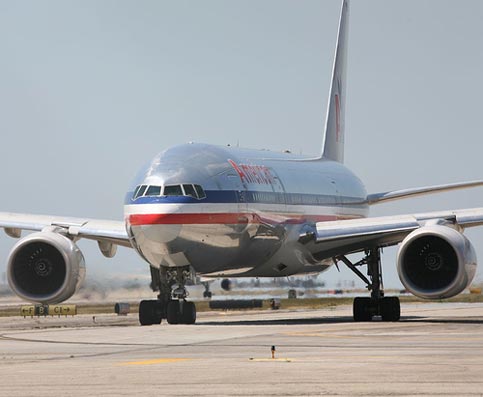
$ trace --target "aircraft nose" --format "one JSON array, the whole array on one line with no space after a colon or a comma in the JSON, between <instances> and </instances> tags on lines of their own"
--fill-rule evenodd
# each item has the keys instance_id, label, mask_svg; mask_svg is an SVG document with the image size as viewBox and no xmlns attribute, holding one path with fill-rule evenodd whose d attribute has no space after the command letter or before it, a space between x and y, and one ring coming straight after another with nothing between
<instances>
[{"instance_id":1,"label":"aircraft nose","mask_svg":"<svg viewBox=\"0 0 483 397\"><path fill-rule=\"evenodd\" d=\"M165 244L173 241L178 238L181 232L182 225L176 224L159 224L157 225L152 225L143 227L144 234L146 238L154 242L161 243Z\"/></svg>"},{"instance_id":2,"label":"aircraft nose","mask_svg":"<svg viewBox=\"0 0 483 397\"><path fill-rule=\"evenodd\" d=\"M133 214L129 215L129 221L132 233L138 242L168 243L176 239L181 234L182 225L180 224L170 222L170 220L175 213L167 213L164 210L163 213L149 214Z\"/></svg>"}]
</instances>

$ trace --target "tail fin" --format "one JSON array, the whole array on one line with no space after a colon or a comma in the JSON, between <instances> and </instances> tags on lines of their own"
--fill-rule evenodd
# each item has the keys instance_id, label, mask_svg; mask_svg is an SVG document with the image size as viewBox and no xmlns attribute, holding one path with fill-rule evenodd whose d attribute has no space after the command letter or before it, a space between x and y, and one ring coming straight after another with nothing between
<instances>
[{"instance_id":1,"label":"tail fin","mask_svg":"<svg viewBox=\"0 0 483 397\"><path fill-rule=\"evenodd\" d=\"M349 0L343 0L339 24L338 36L333 67L331 86L326 118L325 132L321 157L343 163L344 158L344 143L345 121L345 104L346 82L346 64L347 52L348 30L349 4Z\"/></svg>"}]
</instances>

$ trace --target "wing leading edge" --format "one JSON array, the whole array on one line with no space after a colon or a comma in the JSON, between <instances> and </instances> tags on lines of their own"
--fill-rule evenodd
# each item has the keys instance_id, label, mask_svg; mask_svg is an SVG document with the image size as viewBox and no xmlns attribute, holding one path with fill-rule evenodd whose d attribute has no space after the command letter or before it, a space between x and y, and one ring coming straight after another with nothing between
<instances>
[{"instance_id":1,"label":"wing leading edge","mask_svg":"<svg viewBox=\"0 0 483 397\"><path fill-rule=\"evenodd\" d=\"M454 190L483 186L483 180L477 180L475 181L463 182L430 186L397 190L395 191L389 191L380 193L370 194L367 197L367 203L371 205L406 198L413 197Z\"/></svg>"},{"instance_id":2,"label":"wing leading edge","mask_svg":"<svg viewBox=\"0 0 483 397\"><path fill-rule=\"evenodd\" d=\"M108 246L113 244L132 248L128 235L126 231L124 222L119 221L64 217L45 215L37 215L17 213L0 212L0 225L10 237L19 238L23 230L32 231L41 231L48 227L58 227L66 234L75 239L84 238L94 240L98 242L100 248L105 256L108 251Z\"/></svg>"},{"instance_id":3,"label":"wing leading edge","mask_svg":"<svg viewBox=\"0 0 483 397\"><path fill-rule=\"evenodd\" d=\"M337 256L365 250L369 248L380 248L398 244L411 232L421 227L432 224L443 224L462 229L483 225L483 207L463 210L433 212L410 215L390 216L326 222L321 222L314 225L313 229L300 235L299 241L307 246L317 260L321 260Z\"/></svg>"}]
</instances>

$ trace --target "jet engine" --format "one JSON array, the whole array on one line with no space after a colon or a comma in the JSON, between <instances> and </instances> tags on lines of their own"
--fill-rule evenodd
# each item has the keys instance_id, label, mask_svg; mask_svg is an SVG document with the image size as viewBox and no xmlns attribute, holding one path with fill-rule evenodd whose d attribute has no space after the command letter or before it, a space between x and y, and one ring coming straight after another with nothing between
<instances>
[{"instance_id":1,"label":"jet engine","mask_svg":"<svg viewBox=\"0 0 483 397\"><path fill-rule=\"evenodd\" d=\"M59 303L69 298L77 291L85 276L85 263L83 255L75 243L63 235L52 231L45 231L31 234L21 239L13 248L9 255L7 269L8 282L12 290L21 298L28 301L45 304L52 304Z\"/></svg>"},{"instance_id":2,"label":"jet engine","mask_svg":"<svg viewBox=\"0 0 483 397\"><path fill-rule=\"evenodd\" d=\"M230 279L223 279L220 284L222 289L226 291L230 291L232 287L232 283Z\"/></svg>"},{"instance_id":3,"label":"jet engine","mask_svg":"<svg viewBox=\"0 0 483 397\"><path fill-rule=\"evenodd\" d=\"M474 248L468 239L460 232L452 228L441 225L429 225L411 232L402 242L397 255L397 267L400 280L409 292L421 298L434 299L448 298L457 295L469 286L476 272L477 263Z\"/></svg>"}]
</instances>

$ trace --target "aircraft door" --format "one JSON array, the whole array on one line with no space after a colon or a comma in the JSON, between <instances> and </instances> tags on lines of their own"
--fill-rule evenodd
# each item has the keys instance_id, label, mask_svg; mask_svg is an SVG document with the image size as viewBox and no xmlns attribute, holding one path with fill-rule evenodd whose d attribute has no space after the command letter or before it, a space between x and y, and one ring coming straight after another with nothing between
<instances>
[{"instance_id":1,"label":"aircraft door","mask_svg":"<svg viewBox=\"0 0 483 397\"><path fill-rule=\"evenodd\" d=\"M283 212L285 212L286 208L286 204L285 189L282 181L272 168L271 170L270 168L270 172L273 176L272 182L271 184L273 192L276 194L276 203L280 205L283 205Z\"/></svg>"},{"instance_id":2,"label":"aircraft door","mask_svg":"<svg viewBox=\"0 0 483 397\"><path fill-rule=\"evenodd\" d=\"M226 192L227 198L229 197L229 202L236 205L236 211L239 213L245 213L247 208L246 193L246 188L240 179L239 175L233 170L219 175L217 180L219 187L222 191Z\"/></svg>"}]
</instances>

